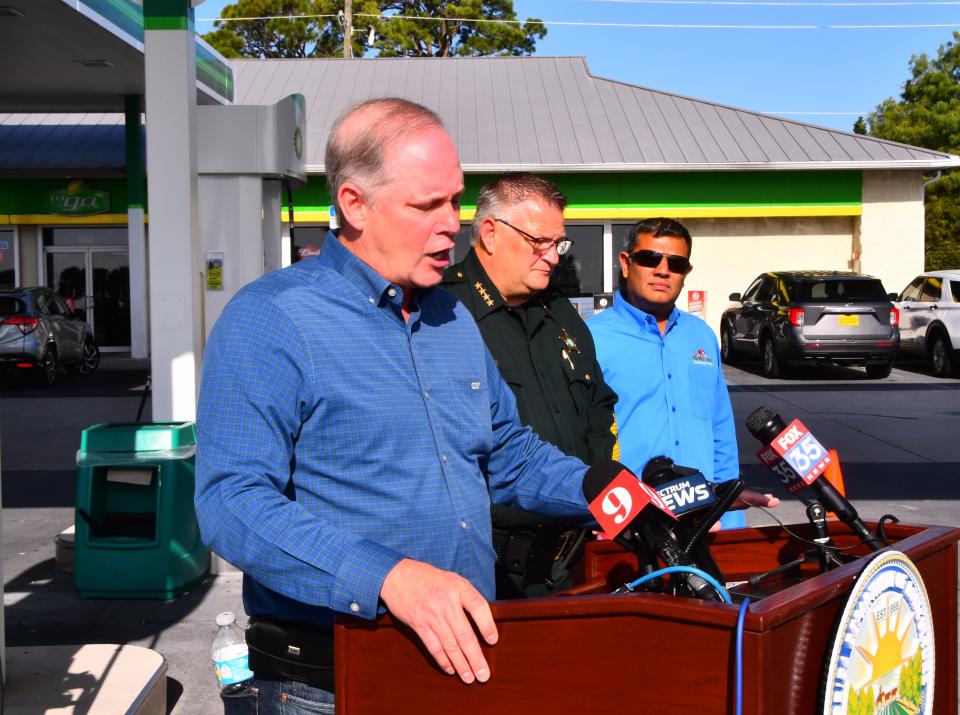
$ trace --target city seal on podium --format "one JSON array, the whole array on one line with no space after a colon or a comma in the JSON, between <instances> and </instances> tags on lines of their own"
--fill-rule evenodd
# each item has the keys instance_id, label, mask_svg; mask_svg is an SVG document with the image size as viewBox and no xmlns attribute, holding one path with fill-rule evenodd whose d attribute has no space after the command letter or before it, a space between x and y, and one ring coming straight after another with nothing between
<instances>
[{"instance_id":1,"label":"city seal on podium","mask_svg":"<svg viewBox=\"0 0 960 715\"><path fill-rule=\"evenodd\" d=\"M832 643L829 666L824 686L822 715L928 715L933 712L935 648L930 603L923 581L916 567L908 557L898 551L883 551L870 560L858 577L844 610Z\"/></svg>"}]
</instances>

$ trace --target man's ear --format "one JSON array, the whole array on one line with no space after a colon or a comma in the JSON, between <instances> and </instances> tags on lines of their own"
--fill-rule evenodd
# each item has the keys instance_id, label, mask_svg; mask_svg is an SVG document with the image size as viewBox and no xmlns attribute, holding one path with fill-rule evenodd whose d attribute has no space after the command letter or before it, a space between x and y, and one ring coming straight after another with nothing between
<instances>
[{"instance_id":1,"label":"man's ear","mask_svg":"<svg viewBox=\"0 0 960 715\"><path fill-rule=\"evenodd\" d=\"M362 232L365 226L366 215L370 205L368 198L363 191L357 184L348 181L341 184L337 193L337 201L344 223L349 224L355 231Z\"/></svg>"},{"instance_id":2,"label":"man's ear","mask_svg":"<svg viewBox=\"0 0 960 715\"><path fill-rule=\"evenodd\" d=\"M625 251L621 251L619 254L619 259L621 270L622 277L625 279L628 277L628 272L630 259L629 258L629 253Z\"/></svg>"},{"instance_id":3,"label":"man's ear","mask_svg":"<svg viewBox=\"0 0 960 715\"><path fill-rule=\"evenodd\" d=\"M479 235L477 240L478 248L483 250L490 255L494 254L497 242L496 225L495 219L488 217L481 222L479 229Z\"/></svg>"}]
</instances>

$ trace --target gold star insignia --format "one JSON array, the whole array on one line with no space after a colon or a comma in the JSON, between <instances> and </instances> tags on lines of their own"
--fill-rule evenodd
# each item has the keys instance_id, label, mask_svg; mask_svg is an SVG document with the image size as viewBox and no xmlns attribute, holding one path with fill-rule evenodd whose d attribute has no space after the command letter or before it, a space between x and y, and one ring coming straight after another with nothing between
<instances>
[{"instance_id":1,"label":"gold star insignia","mask_svg":"<svg viewBox=\"0 0 960 715\"><path fill-rule=\"evenodd\" d=\"M576 340L568 333L566 329L563 329L559 338L567 350L574 352L581 353L580 349L577 344Z\"/></svg>"},{"instance_id":2,"label":"gold star insignia","mask_svg":"<svg viewBox=\"0 0 960 715\"><path fill-rule=\"evenodd\" d=\"M494 301L489 294L487 290L479 280L474 286L488 307L492 307L494 305Z\"/></svg>"}]
</instances>

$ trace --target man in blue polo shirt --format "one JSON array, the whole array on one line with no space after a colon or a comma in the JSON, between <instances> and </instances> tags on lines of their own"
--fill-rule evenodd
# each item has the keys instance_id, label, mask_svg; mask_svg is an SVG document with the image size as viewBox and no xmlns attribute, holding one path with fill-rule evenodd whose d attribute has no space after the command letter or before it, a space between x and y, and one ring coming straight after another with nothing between
<instances>
[{"instance_id":1,"label":"man in blue polo shirt","mask_svg":"<svg viewBox=\"0 0 960 715\"><path fill-rule=\"evenodd\" d=\"M620 397L615 409L623 464L639 474L652 454L669 456L676 464L697 468L712 482L722 482L739 477L739 462L732 408L722 371L716 336L704 321L678 309L675 304L690 270L691 236L683 225L673 219L659 218L640 221L632 227L619 257L624 287L615 295L613 307L588 320L605 380ZM779 500L770 495L744 489L737 505L777 506ZM721 519L725 529L746 525L742 511L731 511Z\"/></svg>"}]
</instances>

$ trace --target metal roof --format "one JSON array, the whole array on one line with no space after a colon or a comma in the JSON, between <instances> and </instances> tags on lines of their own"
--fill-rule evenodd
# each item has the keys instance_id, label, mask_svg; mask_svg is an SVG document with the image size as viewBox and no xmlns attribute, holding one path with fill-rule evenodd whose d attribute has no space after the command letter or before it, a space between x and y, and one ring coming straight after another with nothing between
<instances>
[{"instance_id":1,"label":"metal roof","mask_svg":"<svg viewBox=\"0 0 960 715\"><path fill-rule=\"evenodd\" d=\"M295 91L306 96L308 172L322 172L324 148L330 125L346 106L372 97L398 95L423 104L439 114L458 147L463 168L469 172L498 172L508 170L561 171L741 170L758 169L933 169L960 166L958 156L826 128L592 76L583 57L489 57L481 58L413 58L234 60L238 103L270 104Z\"/></svg>"},{"instance_id":2,"label":"metal roof","mask_svg":"<svg viewBox=\"0 0 960 715\"><path fill-rule=\"evenodd\" d=\"M304 94L307 119L306 165L309 173L323 173L324 150L330 125L347 106L372 97L398 95L428 106L440 115L458 147L465 172L494 173L510 170L566 172L845 169L942 169L960 166L959 156L816 126L592 76L583 57L499 57L495 58L421 58L233 60L237 104L271 104L292 93ZM124 171L123 115L116 114L0 114L0 171Z\"/></svg>"}]
</instances>

